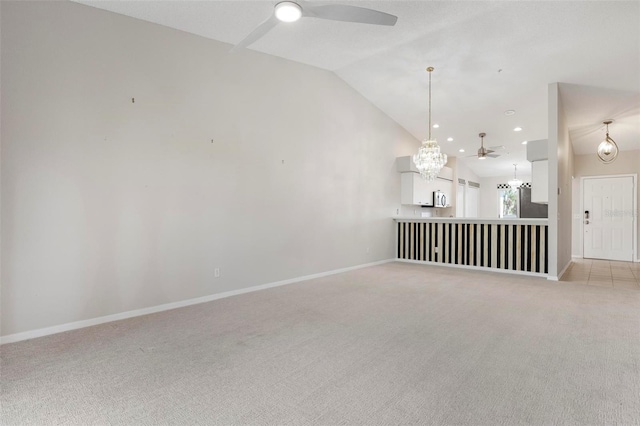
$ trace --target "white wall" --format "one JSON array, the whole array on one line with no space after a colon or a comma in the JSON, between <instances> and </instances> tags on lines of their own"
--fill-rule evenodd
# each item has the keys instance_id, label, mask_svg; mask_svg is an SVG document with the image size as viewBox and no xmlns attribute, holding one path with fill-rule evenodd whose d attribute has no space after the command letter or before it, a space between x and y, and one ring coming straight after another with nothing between
<instances>
[{"instance_id":1,"label":"white wall","mask_svg":"<svg viewBox=\"0 0 640 426\"><path fill-rule=\"evenodd\" d=\"M478 183L480 178L462 161L456 158L456 182L458 178L463 179L468 182L468 181L472 181Z\"/></svg>"},{"instance_id":2,"label":"white wall","mask_svg":"<svg viewBox=\"0 0 640 426\"><path fill-rule=\"evenodd\" d=\"M640 150L628 151L624 151L620 152L617 159L612 164L605 164L599 161L595 153L596 148L594 145L594 153L586 155L574 155L574 169L572 187L572 210L573 214L572 231L572 255L581 257L583 254L583 232L582 227L583 215L581 205L581 178L588 176L597 176L623 174L635 174L640 176ZM640 185L636 185L636 201L640 196ZM635 246L640 248L640 235ZM636 259L640 258L636 252Z\"/></svg>"},{"instance_id":3,"label":"white wall","mask_svg":"<svg viewBox=\"0 0 640 426\"><path fill-rule=\"evenodd\" d=\"M573 164L573 152L561 97L561 84L553 83L548 86L549 122L548 132L549 168L549 202L548 206L549 226L549 278L558 278L569 264L571 260L572 232L572 186Z\"/></svg>"},{"instance_id":4,"label":"white wall","mask_svg":"<svg viewBox=\"0 0 640 426\"><path fill-rule=\"evenodd\" d=\"M513 179L513 174L507 176L489 177L484 177L480 178L480 198L479 213L480 217L489 218L498 218L498 184L507 184L509 180ZM516 176L524 182L531 182L531 178L530 174L522 174L518 173Z\"/></svg>"},{"instance_id":5,"label":"white wall","mask_svg":"<svg viewBox=\"0 0 640 426\"><path fill-rule=\"evenodd\" d=\"M2 330L2 336L232 290L394 257L392 215L399 206L399 175L395 169L395 158L415 152L420 143L332 73L247 50L229 55L229 45L70 2L2 2ZM214 267L220 267L221 278L214 278Z\"/></svg>"}]
</instances>

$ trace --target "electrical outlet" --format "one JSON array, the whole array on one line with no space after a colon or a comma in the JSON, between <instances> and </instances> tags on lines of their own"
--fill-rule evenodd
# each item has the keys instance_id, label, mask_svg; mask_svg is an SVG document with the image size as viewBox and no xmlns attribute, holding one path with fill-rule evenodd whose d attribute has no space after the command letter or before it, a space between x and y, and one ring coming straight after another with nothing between
<instances>
[{"instance_id":1,"label":"electrical outlet","mask_svg":"<svg viewBox=\"0 0 640 426\"><path fill-rule=\"evenodd\" d=\"M435 253L439 253L439 248L437 247L434 248Z\"/></svg>"},{"instance_id":2,"label":"electrical outlet","mask_svg":"<svg viewBox=\"0 0 640 426\"><path fill-rule=\"evenodd\" d=\"M220 276L220 268L215 268L214 271L214 276L215 278L219 278Z\"/></svg>"}]
</instances>

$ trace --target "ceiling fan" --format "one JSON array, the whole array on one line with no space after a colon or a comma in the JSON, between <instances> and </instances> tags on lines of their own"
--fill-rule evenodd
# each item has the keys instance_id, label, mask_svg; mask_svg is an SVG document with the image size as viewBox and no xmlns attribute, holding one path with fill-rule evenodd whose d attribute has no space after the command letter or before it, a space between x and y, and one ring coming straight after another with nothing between
<instances>
[{"instance_id":1,"label":"ceiling fan","mask_svg":"<svg viewBox=\"0 0 640 426\"><path fill-rule=\"evenodd\" d=\"M494 153L498 150L506 149L504 146L494 146L487 148L484 147L483 139L487 134L483 132L484 133L479 133L481 140L481 147L477 150L477 155L467 156L469 157L473 157L477 156L478 159L483 160L488 157L493 158L498 158L501 154Z\"/></svg>"},{"instance_id":2,"label":"ceiling fan","mask_svg":"<svg viewBox=\"0 0 640 426\"><path fill-rule=\"evenodd\" d=\"M395 25L397 18L396 16L375 10L361 7L347 5L333 4L316 4L310 3L304 0L297 0L293 1L283 1L276 4L272 15L254 29L251 33L232 48L232 52L246 47L255 42L266 34L280 22L294 22L303 17L307 17L338 21L370 24L391 26Z\"/></svg>"}]
</instances>

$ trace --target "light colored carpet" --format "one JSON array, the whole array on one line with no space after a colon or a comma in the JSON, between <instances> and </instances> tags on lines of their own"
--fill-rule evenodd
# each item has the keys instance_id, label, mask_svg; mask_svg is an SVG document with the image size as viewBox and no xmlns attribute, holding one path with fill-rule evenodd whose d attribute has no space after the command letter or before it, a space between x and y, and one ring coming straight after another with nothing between
<instances>
[{"instance_id":1,"label":"light colored carpet","mask_svg":"<svg viewBox=\"0 0 640 426\"><path fill-rule=\"evenodd\" d=\"M392 263L319 279L19 343L2 346L2 424L112 424L116 425L197 424L360 424L373 425L412 424L490 425L545 424L640 424L640 291L550 282L545 279L398 263Z\"/></svg>"}]
</instances>

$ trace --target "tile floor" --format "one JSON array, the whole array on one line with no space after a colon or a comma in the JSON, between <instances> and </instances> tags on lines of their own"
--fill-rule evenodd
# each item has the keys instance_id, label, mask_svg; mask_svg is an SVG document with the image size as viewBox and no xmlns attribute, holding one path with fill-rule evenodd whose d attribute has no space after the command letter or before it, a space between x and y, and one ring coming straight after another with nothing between
<instances>
[{"instance_id":1,"label":"tile floor","mask_svg":"<svg viewBox=\"0 0 640 426\"><path fill-rule=\"evenodd\" d=\"M562 278L561 281L616 288L620 288L640 290L640 263L612 261L592 259L573 259L572 264Z\"/></svg>"}]
</instances>

